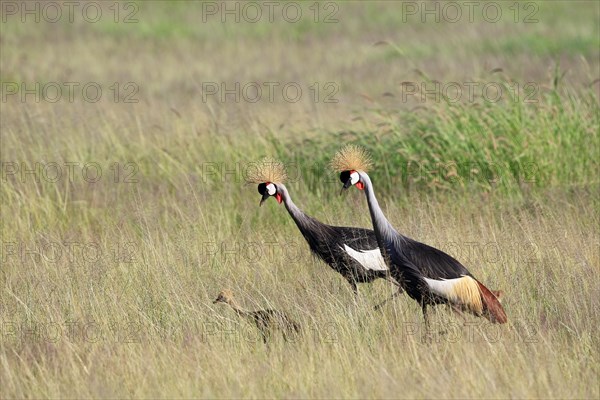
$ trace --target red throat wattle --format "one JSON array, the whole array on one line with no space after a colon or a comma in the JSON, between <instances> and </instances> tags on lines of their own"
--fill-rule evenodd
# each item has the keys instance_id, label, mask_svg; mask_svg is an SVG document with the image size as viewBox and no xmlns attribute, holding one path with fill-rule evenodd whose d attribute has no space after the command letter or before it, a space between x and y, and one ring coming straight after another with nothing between
<instances>
[{"instance_id":1,"label":"red throat wattle","mask_svg":"<svg viewBox=\"0 0 600 400\"><path fill-rule=\"evenodd\" d=\"M281 204L282 200L282 198L281 194L277 193L276 193L275 197L278 203Z\"/></svg>"},{"instance_id":2,"label":"red throat wattle","mask_svg":"<svg viewBox=\"0 0 600 400\"><path fill-rule=\"evenodd\" d=\"M355 185L359 190L363 190L364 188L364 183L360 181L355 184Z\"/></svg>"}]
</instances>

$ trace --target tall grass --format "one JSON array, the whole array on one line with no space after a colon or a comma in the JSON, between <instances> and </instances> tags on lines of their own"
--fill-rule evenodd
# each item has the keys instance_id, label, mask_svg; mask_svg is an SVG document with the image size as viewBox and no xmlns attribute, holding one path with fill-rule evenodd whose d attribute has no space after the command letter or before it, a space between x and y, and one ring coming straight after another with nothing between
<instances>
[{"instance_id":1,"label":"tall grass","mask_svg":"<svg viewBox=\"0 0 600 400\"><path fill-rule=\"evenodd\" d=\"M1 104L1 145L0 229L2 245L0 276L0 398L167 397L292 397L597 398L600 369L598 333L600 291L595 279L599 271L598 99L595 85L582 90L598 76L598 63L594 56L594 5L584 11L557 4L566 42L584 36L577 56L541 42L533 55L515 45L508 54L492 54L485 41L498 45L529 31L546 33L548 42L557 37L555 14L542 7L538 26L500 24L496 26L404 24L385 4L346 4L340 25L320 26L315 33L302 27L235 26L223 34L213 25L174 24L168 20L199 21L198 9L178 6L168 15L164 4L143 9L141 26L3 24L1 81L96 80L102 83L137 81L140 91L138 104L115 103L108 96L99 102L24 102L13 98ZM243 184L247 167L267 154L277 156L289 166L289 191L301 208L328 224L371 226L363 194L353 191L340 198L338 178L327 170L327 162L340 145L350 142L367 146L374 158L373 178L385 212L400 231L454 255L489 287L502 290L509 323L500 327L438 307L432 314L433 331L426 335L418 305L404 295L376 313L371 307L394 291L385 281L360 286L358 298L338 275L313 257L284 208L271 200L260 208L256 187ZM500 103L433 101L416 108L398 103L397 86L415 66L442 81L481 75L491 56L517 81L524 76L547 88L534 104L508 98ZM315 104L304 98L297 103L202 103L199 88L203 81L287 80L326 81L343 77L338 105ZM253 326L237 318L228 307L211 303L222 288L231 288L247 309L272 308L283 310L302 324L303 336L292 344L278 337L265 346ZM384 39L397 44L404 54L391 56L371 43ZM96 181L82 171L85 165L96 165L103 173ZM557 73L548 54L562 58ZM52 162L64 173L53 180ZM382 22L375 28L367 16ZM376 95L387 90L396 97Z\"/></svg>"},{"instance_id":2,"label":"tall grass","mask_svg":"<svg viewBox=\"0 0 600 400\"><path fill-rule=\"evenodd\" d=\"M555 89L529 104L517 96L499 104L481 99L477 103L433 101L425 108L410 111L402 110L375 109L363 118L363 126L350 131L332 132L312 138L281 142L274 135L272 142L281 158L299 163L303 160L314 160L314 164L301 171L312 185L311 190L320 187L327 170L328 157L343 143L360 143L372 152L376 168L372 174L378 182L378 189L386 194L399 189L423 192L440 191L480 192L499 191L505 195L547 186L562 186L599 184L597 172L600 168L598 158L599 142L600 110L598 100L593 92L589 91L579 95Z\"/></svg>"}]
</instances>

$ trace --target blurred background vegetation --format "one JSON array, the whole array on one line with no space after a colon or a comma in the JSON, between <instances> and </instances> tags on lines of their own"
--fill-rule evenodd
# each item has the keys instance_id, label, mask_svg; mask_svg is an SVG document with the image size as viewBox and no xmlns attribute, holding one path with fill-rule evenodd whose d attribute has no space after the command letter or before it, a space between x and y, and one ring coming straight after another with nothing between
<instances>
[{"instance_id":1,"label":"blurred background vegetation","mask_svg":"<svg viewBox=\"0 0 600 400\"><path fill-rule=\"evenodd\" d=\"M58 22L21 15L21 6L47 8L44 2L3 2L0 28L1 142L0 230L3 243L0 302L1 326L39 326L50 322L93 321L102 326L141 326L134 343L98 342L33 340L30 336L3 334L0 343L0 397L457 397L598 397L598 299L599 233L600 5L595 1L476 2L471 22L466 3L458 2L463 17L454 22L447 2L277 2L271 23L264 3L163 1L133 2L83 2L77 2L72 23L64 5ZM364 199L355 193L340 198L337 178L326 165L339 146L350 142L367 146L374 158L373 180L388 216L402 233L437 246L455 256L490 287L506 290L505 305L511 322L498 343L482 340L439 341L425 345L415 336L399 338L405 323L420 322L418 306L404 297L378 315L370 307L390 292L384 282L362 286L358 301L334 272L312 258L286 211L271 201L259 210L257 188L243 184L247 167L264 156L274 156L286 163L291 177L288 187L298 206L325 222L340 225L371 226ZM335 343L314 340L266 349L249 342L233 343L201 331L205 323L236 331L245 326L210 301L224 286L233 289L247 306L283 308L323 338L335 326ZM253 261L243 245L272 243L298 245L300 257L289 259L282 255ZM233 88L254 83L264 89L259 101L207 93L208 87ZM90 260L68 256L70 243L96 244L104 256ZM255 14L223 15L224 7L241 9L256 3L264 13L258 22L246 22ZM59 102L24 92L57 84L64 89ZM27 250L57 244L63 257L38 257L6 246ZM103 94L96 103L85 99L80 88L89 83L99 84ZM291 82L303 89L298 101L286 100L280 89ZM103 175L95 182L86 179L81 168L89 162L99 166ZM303 17L293 24L282 17L282 9L299 5ZM48 180L43 168L56 162L64 176ZM206 244L238 253L234 263L220 252L207 253ZM493 23L481 10L499 5L502 15ZM458 322L441 307L435 322ZM495 257L476 251L490 244L498 251ZM68 101L67 82L77 83L73 101ZM98 3L103 13L97 22L88 21ZM271 102L265 85L278 83ZM67 178L67 163L75 163L74 176ZM440 10L425 16L424 8ZM18 6L15 15L6 4Z\"/></svg>"}]
</instances>

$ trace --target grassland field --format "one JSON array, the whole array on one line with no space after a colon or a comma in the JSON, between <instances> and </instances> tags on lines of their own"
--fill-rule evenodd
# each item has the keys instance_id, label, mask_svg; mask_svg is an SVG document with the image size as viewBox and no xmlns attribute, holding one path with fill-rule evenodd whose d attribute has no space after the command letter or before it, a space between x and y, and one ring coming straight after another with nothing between
<instances>
[{"instance_id":1,"label":"grassland field","mask_svg":"<svg viewBox=\"0 0 600 400\"><path fill-rule=\"evenodd\" d=\"M592 1L498 2L273 2L272 22L266 3L222 2L74 2L72 16L65 2L0 2L0 137L1 141L0 398L599 398L600 148L600 4ZM284 207L270 200L260 208L256 186L244 184L249 169L265 155L279 159L288 167L288 188L297 206L326 224L371 227L365 197L355 190L339 197L340 183L326 163L347 142L366 146L375 162L371 176L386 215L400 232L449 252L490 288L501 289L509 323L499 326L437 306L431 317L432 332L425 332L419 305L404 295L375 312L372 308L395 290L385 280L361 285L358 298L338 274L314 258ZM277 336L265 346L253 326L240 319L225 305L211 303L223 288L231 289L246 309L274 308L285 311L302 325L303 335L290 342Z\"/></svg>"}]
</instances>

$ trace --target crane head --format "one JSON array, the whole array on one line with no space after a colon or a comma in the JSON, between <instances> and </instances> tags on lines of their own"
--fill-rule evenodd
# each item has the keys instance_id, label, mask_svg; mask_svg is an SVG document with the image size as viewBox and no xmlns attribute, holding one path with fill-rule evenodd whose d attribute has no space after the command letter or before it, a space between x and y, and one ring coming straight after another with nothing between
<instances>
[{"instance_id":1,"label":"crane head","mask_svg":"<svg viewBox=\"0 0 600 400\"><path fill-rule=\"evenodd\" d=\"M262 206L263 202L269 198L269 197L274 196L278 203L282 203L282 196L279 192L278 188L276 184L271 182L263 182L258 185L258 192L263 196L258 206Z\"/></svg>"},{"instance_id":2,"label":"crane head","mask_svg":"<svg viewBox=\"0 0 600 400\"><path fill-rule=\"evenodd\" d=\"M213 301L213 304L220 303L218 302L228 303L233 299L233 295L231 291L228 289L224 289L226 290L223 290L219 293L217 298Z\"/></svg>"},{"instance_id":3,"label":"crane head","mask_svg":"<svg viewBox=\"0 0 600 400\"><path fill-rule=\"evenodd\" d=\"M361 180L359 173L355 170L345 170L340 173L340 179L344 185L343 186L342 191L349 188L349 187L354 185L360 190L364 190L364 184Z\"/></svg>"}]
</instances>

